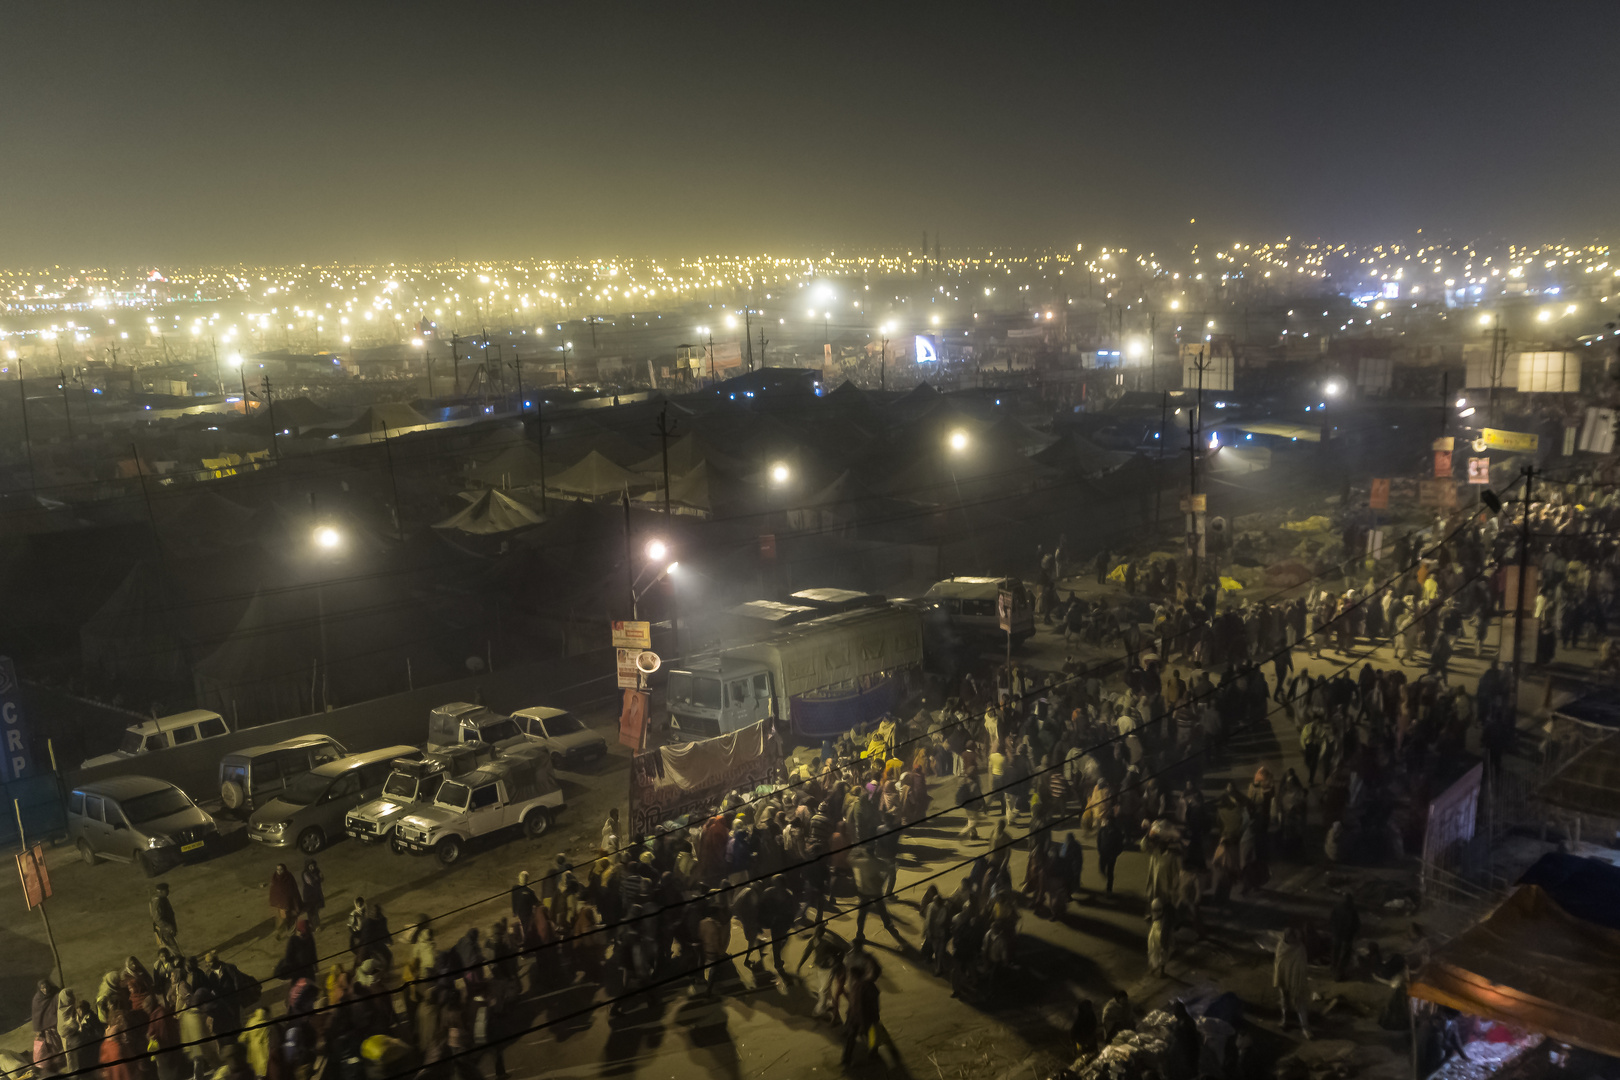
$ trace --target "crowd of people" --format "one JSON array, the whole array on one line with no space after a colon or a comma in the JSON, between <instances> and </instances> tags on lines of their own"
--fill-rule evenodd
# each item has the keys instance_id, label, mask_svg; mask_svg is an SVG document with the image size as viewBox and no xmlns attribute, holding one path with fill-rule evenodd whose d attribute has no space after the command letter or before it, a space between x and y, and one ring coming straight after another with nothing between
<instances>
[{"instance_id":1,"label":"crowd of people","mask_svg":"<svg viewBox=\"0 0 1620 1080\"><path fill-rule=\"evenodd\" d=\"M315 942L328 901L320 866L276 867L267 890L276 933L285 940L273 1010L260 983L211 952L186 957L176 916L162 885L151 903L158 958L149 968L133 955L87 999L43 981L34 1000L35 1061L41 1075L101 1069L108 1080L293 1079L327 1067L341 1077L505 1075L504 1046L560 991L630 1010L668 986L685 982L695 994L723 994L743 977L805 986L812 1015L842 1028L846 1061L890 1052L868 922L916 955L960 999L990 1003L1017 977L1024 916L1060 920L1075 902L1109 904L1121 855L1139 850L1145 866L1147 970L1164 975L1185 935L1204 936L1211 913L1262 894L1275 857L1360 863L1395 857L1420 843L1428 804L1474 731L1496 769L1515 738L1513 678L1493 661L1472 694L1449 674L1450 648L1472 634L1477 650L1501 601L1500 567L1515 559L1514 534L1487 518L1438 522L1424 534L1396 539L1390 578L1275 602L1235 603L1216 585L1191 594L1172 564L1148 566L1147 620L1121 620L1100 602L1051 603L1062 551L1045 558L1042 609L1066 635L1115 636L1127 646L1118 661L1039 672L1016 665L964 676L941 705L825 746L819 756L784 763L780 784L728 797L716 813L687 829L625 839L615 811L593 862L518 874L504 917L445 941L426 915L394 931L380 904L356 897L346 919L347 948L324 956ZM1570 506L1540 508L1536 527L1557 534L1541 563L1546 604L1605 612L1613 601L1620 548ZM1295 729L1303 770L1270 762L1211 796L1204 777L1232 735L1271 724L1279 712ZM962 872L912 898L897 886L914 826L946 814L961 822ZM1278 940L1274 974L1281 1012L1308 1030L1307 927L1290 927ZM1354 966L1354 903L1335 911L1328 962L1339 974ZM1129 999L1114 999L1088 1027L1081 1049L1128 1015ZM1396 642L1396 664L1381 668L1364 658L1380 641ZM1332 673L1305 671L1296 653L1332 661ZM846 912L855 916L848 937L828 924Z\"/></svg>"}]
</instances>

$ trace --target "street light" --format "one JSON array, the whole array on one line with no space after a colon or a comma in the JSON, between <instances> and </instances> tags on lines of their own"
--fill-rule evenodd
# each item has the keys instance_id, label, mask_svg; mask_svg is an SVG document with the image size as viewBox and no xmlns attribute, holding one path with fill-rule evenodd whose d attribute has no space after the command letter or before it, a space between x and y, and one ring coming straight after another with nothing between
<instances>
[{"instance_id":1,"label":"street light","mask_svg":"<svg viewBox=\"0 0 1620 1080\"><path fill-rule=\"evenodd\" d=\"M774 482L779 485L784 483L790 478L790 468L784 463L778 463L771 469L771 477Z\"/></svg>"},{"instance_id":2,"label":"street light","mask_svg":"<svg viewBox=\"0 0 1620 1080\"><path fill-rule=\"evenodd\" d=\"M329 550L335 549L342 543L342 537L338 530L330 526L322 526L315 529L313 536L315 542L319 547Z\"/></svg>"},{"instance_id":3,"label":"street light","mask_svg":"<svg viewBox=\"0 0 1620 1080\"><path fill-rule=\"evenodd\" d=\"M948 440L950 448L954 451L960 452L966 449L969 440L966 432L959 429L951 433Z\"/></svg>"},{"instance_id":4,"label":"street light","mask_svg":"<svg viewBox=\"0 0 1620 1080\"><path fill-rule=\"evenodd\" d=\"M660 561L667 555L667 546L662 540L652 539L646 546L646 553L648 558L655 562Z\"/></svg>"}]
</instances>

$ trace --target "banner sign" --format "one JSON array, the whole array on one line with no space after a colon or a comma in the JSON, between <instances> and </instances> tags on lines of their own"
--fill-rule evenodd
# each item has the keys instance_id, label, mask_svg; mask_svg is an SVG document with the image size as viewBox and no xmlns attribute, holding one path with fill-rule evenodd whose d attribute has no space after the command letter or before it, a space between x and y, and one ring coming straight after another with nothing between
<instances>
[{"instance_id":1,"label":"banner sign","mask_svg":"<svg viewBox=\"0 0 1620 1080\"><path fill-rule=\"evenodd\" d=\"M33 767L26 720L20 702L20 689L12 660L8 657L0 656L0 782L16 780L28 775Z\"/></svg>"},{"instance_id":2,"label":"banner sign","mask_svg":"<svg viewBox=\"0 0 1620 1080\"><path fill-rule=\"evenodd\" d=\"M1450 479L1453 474L1453 453L1448 450L1436 450L1433 455L1434 461L1434 477L1438 479Z\"/></svg>"},{"instance_id":3,"label":"banner sign","mask_svg":"<svg viewBox=\"0 0 1620 1080\"><path fill-rule=\"evenodd\" d=\"M630 836L651 836L662 824L687 814L696 819L711 813L727 793L741 789L748 792L771 781L772 766L766 755L765 720L732 734L650 750L633 756L631 768L629 822Z\"/></svg>"},{"instance_id":4,"label":"banner sign","mask_svg":"<svg viewBox=\"0 0 1620 1080\"><path fill-rule=\"evenodd\" d=\"M620 721L620 743L634 750L641 750L649 712L650 700L648 693L628 688L625 692Z\"/></svg>"},{"instance_id":5,"label":"banner sign","mask_svg":"<svg viewBox=\"0 0 1620 1080\"><path fill-rule=\"evenodd\" d=\"M1419 482L1418 503L1419 507L1430 507L1444 509L1455 509L1457 505L1457 496L1456 487L1453 481L1447 480L1424 480Z\"/></svg>"},{"instance_id":6,"label":"banner sign","mask_svg":"<svg viewBox=\"0 0 1620 1080\"><path fill-rule=\"evenodd\" d=\"M43 848L42 844L35 844L32 848L16 855L18 869L23 888L27 908L31 910L53 895Z\"/></svg>"},{"instance_id":7,"label":"banner sign","mask_svg":"<svg viewBox=\"0 0 1620 1080\"><path fill-rule=\"evenodd\" d=\"M645 650L651 648L650 621L613 621L611 625L612 640L611 644L614 648L623 649Z\"/></svg>"},{"instance_id":8,"label":"banner sign","mask_svg":"<svg viewBox=\"0 0 1620 1080\"><path fill-rule=\"evenodd\" d=\"M1375 478L1370 481L1369 502L1369 509L1388 509L1390 499L1390 480L1386 478Z\"/></svg>"},{"instance_id":9,"label":"banner sign","mask_svg":"<svg viewBox=\"0 0 1620 1080\"><path fill-rule=\"evenodd\" d=\"M630 648L617 648L616 653L616 664L617 684L620 688L631 689L637 689L641 685L640 672L637 666L637 658L643 650Z\"/></svg>"},{"instance_id":10,"label":"banner sign","mask_svg":"<svg viewBox=\"0 0 1620 1080\"><path fill-rule=\"evenodd\" d=\"M1539 438L1537 434L1516 432L1490 428L1484 428L1481 432L1481 440L1486 448L1520 452L1536 452L1539 446Z\"/></svg>"},{"instance_id":11,"label":"banner sign","mask_svg":"<svg viewBox=\"0 0 1620 1080\"><path fill-rule=\"evenodd\" d=\"M1468 484L1490 484L1490 460L1486 458L1470 457L1468 461Z\"/></svg>"}]
</instances>

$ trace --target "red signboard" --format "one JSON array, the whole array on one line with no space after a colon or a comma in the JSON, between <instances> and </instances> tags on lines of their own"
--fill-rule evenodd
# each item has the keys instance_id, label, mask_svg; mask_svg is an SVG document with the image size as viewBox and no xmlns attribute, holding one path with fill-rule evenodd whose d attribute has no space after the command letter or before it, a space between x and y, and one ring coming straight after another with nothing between
<instances>
[{"instance_id":1,"label":"red signboard","mask_svg":"<svg viewBox=\"0 0 1620 1080\"><path fill-rule=\"evenodd\" d=\"M1438 479L1450 479L1453 474L1453 455L1451 451L1436 450L1434 454L1434 477Z\"/></svg>"},{"instance_id":2,"label":"red signboard","mask_svg":"<svg viewBox=\"0 0 1620 1080\"><path fill-rule=\"evenodd\" d=\"M1386 478L1375 478L1370 481L1369 508L1374 509L1387 509L1389 505L1390 493L1390 480Z\"/></svg>"}]
</instances>

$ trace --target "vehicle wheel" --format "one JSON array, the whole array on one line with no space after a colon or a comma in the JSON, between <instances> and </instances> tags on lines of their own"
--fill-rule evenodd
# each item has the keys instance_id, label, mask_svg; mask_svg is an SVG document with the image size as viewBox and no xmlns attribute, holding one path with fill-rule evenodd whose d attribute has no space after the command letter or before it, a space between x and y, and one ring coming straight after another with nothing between
<instances>
[{"instance_id":1,"label":"vehicle wheel","mask_svg":"<svg viewBox=\"0 0 1620 1080\"><path fill-rule=\"evenodd\" d=\"M531 837L538 837L542 835L549 829L551 822L550 814L544 809L537 808L529 813L524 819L523 823L526 834Z\"/></svg>"},{"instance_id":2,"label":"vehicle wheel","mask_svg":"<svg viewBox=\"0 0 1620 1080\"><path fill-rule=\"evenodd\" d=\"M96 854L87 840L81 837L77 842L76 846L82 860L88 865L97 865L102 861L99 855Z\"/></svg>"},{"instance_id":3,"label":"vehicle wheel","mask_svg":"<svg viewBox=\"0 0 1620 1080\"><path fill-rule=\"evenodd\" d=\"M222 803L229 810L235 812L241 810L245 803L245 794L240 784L233 780L228 780L222 783L220 791Z\"/></svg>"},{"instance_id":4,"label":"vehicle wheel","mask_svg":"<svg viewBox=\"0 0 1620 1080\"><path fill-rule=\"evenodd\" d=\"M562 769L565 763L564 755L558 753L551 753L551 765L554 771Z\"/></svg>"},{"instance_id":5,"label":"vehicle wheel","mask_svg":"<svg viewBox=\"0 0 1620 1080\"><path fill-rule=\"evenodd\" d=\"M325 846L325 835L319 827L311 827L300 834L297 843L298 849L305 853L313 855L321 851Z\"/></svg>"},{"instance_id":6,"label":"vehicle wheel","mask_svg":"<svg viewBox=\"0 0 1620 1080\"><path fill-rule=\"evenodd\" d=\"M435 847L435 853L441 864L448 867L457 862L462 855L462 846L460 841L457 837L451 836L443 839Z\"/></svg>"},{"instance_id":7,"label":"vehicle wheel","mask_svg":"<svg viewBox=\"0 0 1620 1080\"><path fill-rule=\"evenodd\" d=\"M157 864L147 852L137 851L131 856L134 863L147 878L157 877L161 871Z\"/></svg>"}]
</instances>

